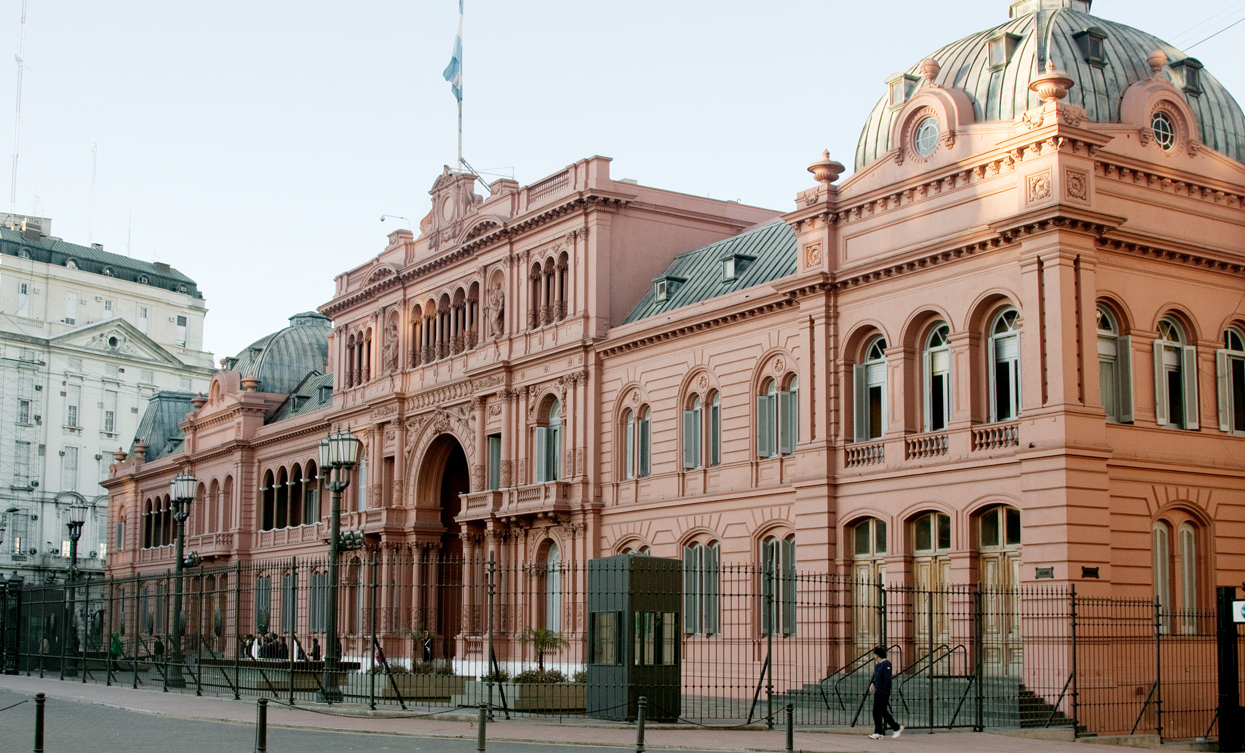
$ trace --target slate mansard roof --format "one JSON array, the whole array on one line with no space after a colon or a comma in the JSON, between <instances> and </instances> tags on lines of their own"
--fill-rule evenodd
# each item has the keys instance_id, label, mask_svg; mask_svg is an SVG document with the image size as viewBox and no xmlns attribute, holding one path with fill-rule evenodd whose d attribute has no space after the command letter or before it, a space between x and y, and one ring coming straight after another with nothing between
<instances>
[{"instance_id":1,"label":"slate mansard roof","mask_svg":"<svg viewBox=\"0 0 1245 753\"><path fill-rule=\"evenodd\" d=\"M942 87L963 89L972 101L977 122L1012 122L1042 101L1027 87L1045 65L1048 38L1053 39L1053 60L1075 82L1064 102L1084 108L1092 122L1119 123L1122 97L1130 85L1153 77L1146 59L1156 50L1163 50L1169 61L1163 72L1179 89L1186 84L1177 69L1190 57L1151 34L1068 7L1056 10L1022 13L1009 22L969 36L945 46L926 57L935 59L941 67L935 81ZM1200 93L1182 92L1196 116L1201 140L1207 147L1245 163L1245 116L1236 100L1207 70L1200 70ZM871 113L858 142L855 163L857 171L878 160L894 148L889 139L900 108L890 106L888 95L882 97ZM988 57L989 41L1007 33L1017 36L1014 50L1005 66L990 68ZM1082 52L1077 36L1092 28L1105 33L1102 63L1090 63ZM906 71L910 75L920 77L923 58Z\"/></svg>"},{"instance_id":2,"label":"slate mansard roof","mask_svg":"<svg viewBox=\"0 0 1245 753\"><path fill-rule=\"evenodd\" d=\"M17 230L0 227L0 255L16 257L27 257L34 261L63 267L72 259L79 270L134 282L188 295L193 298L202 298L195 281L167 264L152 263L105 251L98 247L73 244L54 237L46 236L30 239Z\"/></svg>"},{"instance_id":3,"label":"slate mansard roof","mask_svg":"<svg viewBox=\"0 0 1245 753\"><path fill-rule=\"evenodd\" d=\"M675 283L667 286L667 300L659 301L653 285L625 319L624 324L633 322L729 293L767 283L795 273L797 260L795 235L790 225L779 220L736 236L678 256L658 279L663 276ZM725 279L722 259L733 256L743 261L734 279Z\"/></svg>"},{"instance_id":4,"label":"slate mansard roof","mask_svg":"<svg viewBox=\"0 0 1245 753\"><path fill-rule=\"evenodd\" d=\"M139 423L131 448L140 441L148 444L145 457L148 462L167 456L182 453L184 437L179 425L185 421L187 414L196 410L191 401L194 395L188 392L162 391L157 393L151 398Z\"/></svg>"}]
</instances>

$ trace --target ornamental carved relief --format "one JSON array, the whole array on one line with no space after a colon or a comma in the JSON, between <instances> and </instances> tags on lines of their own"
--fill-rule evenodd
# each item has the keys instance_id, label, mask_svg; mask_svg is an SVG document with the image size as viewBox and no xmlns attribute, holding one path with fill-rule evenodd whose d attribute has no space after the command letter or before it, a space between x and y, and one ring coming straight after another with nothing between
<instances>
[{"instance_id":1,"label":"ornamental carved relief","mask_svg":"<svg viewBox=\"0 0 1245 753\"><path fill-rule=\"evenodd\" d=\"M500 465L500 486L505 487L513 486L513 461L509 460L503 460Z\"/></svg>"},{"instance_id":2,"label":"ornamental carved relief","mask_svg":"<svg viewBox=\"0 0 1245 753\"><path fill-rule=\"evenodd\" d=\"M1027 202L1033 203L1050 198L1051 194L1051 172L1047 170L1027 176Z\"/></svg>"},{"instance_id":3,"label":"ornamental carved relief","mask_svg":"<svg viewBox=\"0 0 1245 753\"><path fill-rule=\"evenodd\" d=\"M1088 175L1082 171L1069 168L1066 170L1065 177L1066 193L1069 198L1084 201L1089 201L1088 180Z\"/></svg>"},{"instance_id":4,"label":"ornamental carved relief","mask_svg":"<svg viewBox=\"0 0 1245 753\"><path fill-rule=\"evenodd\" d=\"M485 467L481 464L473 464L471 468L471 487L472 491L479 491L485 488Z\"/></svg>"},{"instance_id":5,"label":"ornamental carved relief","mask_svg":"<svg viewBox=\"0 0 1245 753\"><path fill-rule=\"evenodd\" d=\"M814 243L806 244L804 248L805 266L810 268L820 266L822 262L821 242Z\"/></svg>"}]
</instances>

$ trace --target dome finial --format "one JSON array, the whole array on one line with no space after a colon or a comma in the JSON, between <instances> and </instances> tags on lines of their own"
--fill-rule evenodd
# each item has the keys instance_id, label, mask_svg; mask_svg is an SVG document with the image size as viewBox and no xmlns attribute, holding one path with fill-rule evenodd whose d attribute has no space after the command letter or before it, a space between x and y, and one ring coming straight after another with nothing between
<instances>
[{"instance_id":1,"label":"dome finial","mask_svg":"<svg viewBox=\"0 0 1245 753\"><path fill-rule=\"evenodd\" d=\"M1152 71L1155 78L1162 77L1162 71L1168 61L1168 57L1162 49L1157 49L1148 56L1146 61Z\"/></svg>"},{"instance_id":2,"label":"dome finial","mask_svg":"<svg viewBox=\"0 0 1245 753\"><path fill-rule=\"evenodd\" d=\"M927 84L933 88L939 88L935 80L941 69L940 63L935 59L931 57L924 60L921 64L921 68L923 76Z\"/></svg>"}]
</instances>

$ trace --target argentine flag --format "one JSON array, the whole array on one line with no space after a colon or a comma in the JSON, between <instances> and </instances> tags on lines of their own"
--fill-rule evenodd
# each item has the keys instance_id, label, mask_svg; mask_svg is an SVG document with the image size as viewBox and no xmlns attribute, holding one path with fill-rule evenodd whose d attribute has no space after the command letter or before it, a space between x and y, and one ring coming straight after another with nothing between
<instances>
[{"instance_id":1,"label":"argentine flag","mask_svg":"<svg viewBox=\"0 0 1245 753\"><path fill-rule=\"evenodd\" d=\"M452 90L457 100L462 102L462 56L463 0L459 0L460 12L459 11L458 29L451 61L444 71L443 76L451 85Z\"/></svg>"}]
</instances>

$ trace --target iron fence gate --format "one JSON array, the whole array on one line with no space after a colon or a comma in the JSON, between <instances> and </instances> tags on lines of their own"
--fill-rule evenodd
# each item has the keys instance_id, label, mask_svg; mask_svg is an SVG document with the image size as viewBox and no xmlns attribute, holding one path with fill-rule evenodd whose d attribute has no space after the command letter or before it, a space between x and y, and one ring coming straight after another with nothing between
<instances>
[{"instance_id":1,"label":"iron fence gate","mask_svg":"<svg viewBox=\"0 0 1245 753\"><path fill-rule=\"evenodd\" d=\"M1214 613L1166 610L1153 601L1081 597L1070 587L893 586L824 572L777 572L753 565L707 564L684 568L677 630L664 628L681 661L681 719L708 724L771 720L790 702L798 725L867 725L873 647L887 646L896 670L891 708L909 728L1077 726L1095 734L1157 734L1168 740L1206 736L1216 710ZM84 579L71 586L28 587L5 619L19 628L6 659L16 671L114 684L164 687L175 673L197 692L276 697L292 703L314 700L323 690L326 610L337 609L343 662L336 680L347 703L469 707L488 700L507 713L588 714L582 680L590 654L586 610L587 569L579 564L517 565L388 551L343 558L337 605L328 604L327 559L299 557L185 571L182 646L172 647L174 575Z\"/></svg>"}]
</instances>

